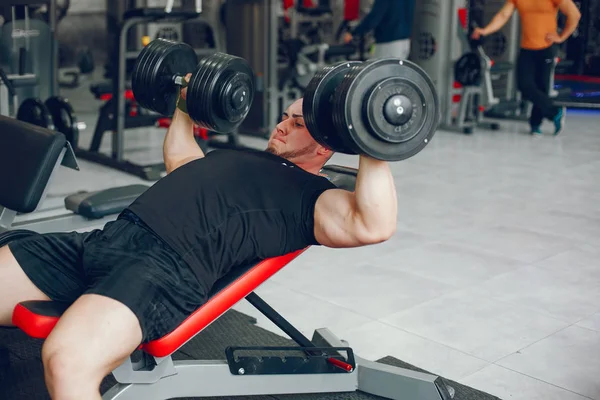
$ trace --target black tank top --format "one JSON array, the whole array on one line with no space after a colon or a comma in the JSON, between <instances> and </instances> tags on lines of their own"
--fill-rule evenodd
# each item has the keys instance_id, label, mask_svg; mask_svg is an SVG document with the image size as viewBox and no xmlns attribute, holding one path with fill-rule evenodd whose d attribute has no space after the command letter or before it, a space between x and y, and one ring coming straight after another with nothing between
<instances>
[{"instance_id":1,"label":"black tank top","mask_svg":"<svg viewBox=\"0 0 600 400\"><path fill-rule=\"evenodd\" d=\"M175 250L191 267L202 285L209 291L214 282L236 267L262 259L285 254L317 243L314 234L314 209L317 198L322 192L335 186L325 178L309 173L283 158L263 151L245 150L216 150L207 154L204 158L190 162L178 168L154 184L129 207L144 223Z\"/></svg>"}]
</instances>

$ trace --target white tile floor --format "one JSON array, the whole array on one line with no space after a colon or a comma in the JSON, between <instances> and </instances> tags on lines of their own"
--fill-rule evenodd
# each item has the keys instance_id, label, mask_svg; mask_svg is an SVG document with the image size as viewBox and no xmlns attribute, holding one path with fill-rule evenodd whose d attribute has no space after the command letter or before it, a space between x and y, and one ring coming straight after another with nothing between
<instances>
[{"instance_id":1,"label":"white tile floor","mask_svg":"<svg viewBox=\"0 0 600 400\"><path fill-rule=\"evenodd\" d=\"M526 134L526 124L504 121L501 132L480 131L471 136L440 131L424 151L410 160L393 164L399 204L398 232L390 241L376 246L351 250L311 249L260 288L258 292L307 334L325 325L344 338L364 357L375 359L390 355L506 399L600 400L600 130L600 114L569 112L565 133L553 138L549 124L544 138L533 138ZM63 171L50 192L57 205L65 193L134 182L138 179L81 160L81 172ZM148 163L159 160L164 130L140 129L128 133L126 140L132 159ZM92 133L97 104L84 92L70 93L89 127L82 140L86 146ZM258 318L260 326L280 332L244 302L235 307ZM357 157L336 155L331 163L357 166ZM261 147L262 142L248 141Z\"/></svg>"}]
</instances>

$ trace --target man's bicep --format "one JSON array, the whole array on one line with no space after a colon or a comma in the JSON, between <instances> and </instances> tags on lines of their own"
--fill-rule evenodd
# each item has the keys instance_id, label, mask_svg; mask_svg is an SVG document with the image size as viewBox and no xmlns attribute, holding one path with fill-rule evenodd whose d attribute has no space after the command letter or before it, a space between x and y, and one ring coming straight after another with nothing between
<instances>
[{"instance_id":1,"label":"man's bicep","mask_svg":"<svg viewBox=\"0 0 600 400\"><path fill-rule=\"evenodd\" d=\"M516 6L515 4L516 0L507 0L504 5L500 11L500 15L501 13L507 20L511 17L515 10Z\"/></svg>"},{"instance_id":2,"label":"man's bicep","mask_svg":"<svg viewBox=\"0 0 600 400\"><path fill-rule=\"evenodd\" d=\"M568 16L571 15L579 15L580 11L576 4L571 0L554 0L555 4L559 7L559 9L563 14Z\"/></svg>"},{"instance_id":3,"label":"man's bicep","mask_svg":"<svg viewBox=\"0 0 600 400\"><path fill-rule=\"evenodd\" d=\"M355 217L354 197L354 193L340 189L329 189L320 195L315 205L314 220L314 230L315 238L319 244L329 247L339 248L348 247L355 247L361 245L360 234Z\"/></svg>"}]
</instances>

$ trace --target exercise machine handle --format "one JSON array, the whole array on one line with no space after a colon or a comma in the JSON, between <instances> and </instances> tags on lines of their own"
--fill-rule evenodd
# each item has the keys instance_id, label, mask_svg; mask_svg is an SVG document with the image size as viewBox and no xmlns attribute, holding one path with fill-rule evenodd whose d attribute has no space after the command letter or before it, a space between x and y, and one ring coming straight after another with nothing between
<instances>
[{"instance_id":1,"label":"exercise machine handle","mask_svg":"<svg viewBox=\"0 0 600 400\"><path fill-rule=\"evenodd\" d=\"M8 77L3 69L0 66L0 79L4 84L6 86L10 96L12 97L16 96L16 93L15 88L12 82Z\"/></svg>"}]
</instances>

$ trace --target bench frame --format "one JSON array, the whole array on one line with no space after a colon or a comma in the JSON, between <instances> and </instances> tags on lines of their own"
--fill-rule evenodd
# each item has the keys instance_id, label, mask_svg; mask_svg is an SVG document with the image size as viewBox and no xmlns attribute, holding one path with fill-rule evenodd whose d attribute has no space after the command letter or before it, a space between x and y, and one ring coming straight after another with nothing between
<instances>
[{"instance_id":1,"label":"bench frame","mask_svg":"<svg viewBox=\"0 0 600 400\"><path fill-rule=\"evenodd\" d=\"M442 382L440 377L428 374L387 365L356 357L356 368L351 372L332 374L292 374L236 375L231 373L227 360L189 360L173 361L170 355L163 358L154 358L157 367L150 371L144 371L145 363L133 363L129 359L112 373L118 382L102 396L103 400L115 399L122 400L161 400L169 398L192 397L268 395L349 392L360 391L389 399L442 400L452 399L449 390ZM326 347L346 347L349 345L342 341L326 328L315 330L312 341Z\"/></svg>"},{"instance_id":2,"label":"bench frame","mask_svg":"<svg viewBox=\"0 0 600 400\"><path fill-rule=\"evenodd\" d=\"M216 283L209 300L172 332L161 338L139 346L143 356L140 361L133 361L131 357L111 372L118 383L103 394L103 400L160 400L169 398L322 393L341 393L359 391L390 399L439 400L450 400L454 391L438 376L370 361L356 356L346 342L341 340L326 328L316 329L311 341L255 293L255 289L301 254L304 250L299 251L236 269ZM245 364L236 364L233 346L225 350L226 358L219 360L173 360L172 354L244 298L300 346L284 348L295 353L303 352L307 363L311 362L310 368L299 371L303 360L281 361L276 365L263 361L271 356L270 351L282 351L281 347L240 348L240 350L255 350L258 356L245 357ZM32 337L43 339L49 335L67 305L50 302L35 301L18 304L13 313L13 324ZM294 363L291 368L286 369L282 365ZM238 365L248 365L247 370Z\"/></svg>"}]
</instances>

